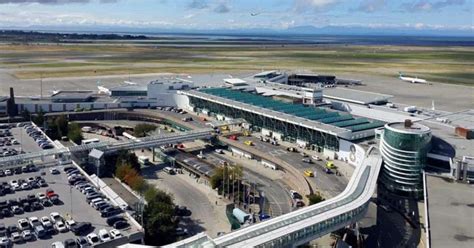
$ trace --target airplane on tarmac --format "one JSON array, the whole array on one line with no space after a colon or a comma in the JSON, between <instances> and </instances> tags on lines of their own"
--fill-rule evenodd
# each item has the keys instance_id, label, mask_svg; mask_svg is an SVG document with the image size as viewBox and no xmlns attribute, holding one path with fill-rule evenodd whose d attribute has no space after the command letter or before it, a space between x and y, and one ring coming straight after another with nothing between
<instances>
[{"instance_id":1,"label":"airplane on tarmac","mask_svg":"<svg viewBox=\"0 0 474 248\"><path fill-rule=\"evenodd\" d=\"M426 84L428 83L427 80L416 77L414 77L404 76L400 71L399 74L399 78L403 81L409 82L412 83L417 83Z\"/></svg>"},{"instance_id":2,"label":"airplane on tarmac","mask_svg":"<svg viewBox=\"0 0 474 248\"><path fill-rule=\"evenodd\" d=\"M131 85L137 85L137 83L129 81L124 81L124 84Z\"/></svg>"},{"instance_id":3,"label":"airplane on tarmac","mask_svg":"<svg viewBox=\"0 0 474 248\"><path fill-rule=\"evenodd\" d=\"M106 94L110 95L110 93L111 93L109 89L105 87L100 85L100 81L97 81L97 86L99 95L100 94Z\"/></svg>"}]
</instances>

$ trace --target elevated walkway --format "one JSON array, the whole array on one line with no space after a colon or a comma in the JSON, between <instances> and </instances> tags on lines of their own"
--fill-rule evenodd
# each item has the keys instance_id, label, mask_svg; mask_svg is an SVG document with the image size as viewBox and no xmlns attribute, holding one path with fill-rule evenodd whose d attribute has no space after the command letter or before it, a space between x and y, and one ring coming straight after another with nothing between
<instances>
[{"instance_id":1,"label":"elevated walkway","mask_svg":"<svg viewBox=\"0 0 474 248\"><path fill-rule=\"evenodd\" d=\"M50 156L62 156L77 152L88 151L95 149L101 150L107 153L115 152L119 150L141 149L143 148L154 147L169 144L179 143L199 139L209 139L213 134L213 129L199 129L182 133L175 133L158 135L145 137L138 140L129 140L122 142L112 144L107 142L94 143L70 147L65 147L18 155L8 157L0 158L0 168L4 168L17 165L36 159L41 159Z\"/></svg>"},{"instance_id":2,"label":"elevated walkway","mask_svg":"<svg viewBox=\"0 0 474 248\"><path fill-rule=\"evenodd\" d=\"M382 165L382 159L379 152L376 148L371 147L368 152L361 165L357 167L346 189L340 194L333 198L317 204L277 217L273 219L238 230L213 239L199 234L198 238L194 237L170 245L165 247L295 247L306 243L310 241L351 224L357 221L363 217L367 211L370 200L376 188L377 179Z\"/></svg>"}]
</instances>

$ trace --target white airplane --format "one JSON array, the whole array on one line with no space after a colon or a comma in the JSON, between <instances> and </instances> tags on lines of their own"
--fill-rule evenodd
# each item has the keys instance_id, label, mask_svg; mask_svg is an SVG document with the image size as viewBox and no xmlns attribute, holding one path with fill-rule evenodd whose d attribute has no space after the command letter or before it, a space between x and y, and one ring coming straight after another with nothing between
<instances>
[{"instance_id":1,"label":"white airplane","mask_svg":"<svg viewBox=\"0 0 474 248\"><path fill-rule=\"evenodd\" d=\"M413 77L403 76L403 75L400 71L399 74L399 78L403 81L405 81L413 83L417 83L426 84L427 82L427 80L418 78L419 77Z\"/></svg>"},{"instance_id":2,"label":"white airplane","mask_svg":"<svg viewBox=\"0 0 474 248\"><path fill-rule=\"evenodd\" d=\"M110 90L103 86L100 86L100 81L97 82L98 94L105 94L109 95L111 94Z\"/></svg>"},{"instance_id":3,"label":"white airplane","mask_svg":"<svg viewBox=\"0 0 474 248\"><path fill-rule=\"evenodd\" d=\"M137 85L137 83L129 81L124 81L124 84L131 85Z\"/></svg>"}]
</instances>

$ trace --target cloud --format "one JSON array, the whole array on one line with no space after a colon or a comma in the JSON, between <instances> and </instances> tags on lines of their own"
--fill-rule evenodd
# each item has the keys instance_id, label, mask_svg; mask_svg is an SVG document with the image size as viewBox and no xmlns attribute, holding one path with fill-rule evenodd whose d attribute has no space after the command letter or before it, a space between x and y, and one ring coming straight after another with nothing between
<instances>
[{"instance_id":1,"label":"cloud","mask_svg":"<svg viewBox=\"0 0 474 248\"><path fill-rule=\"evenodd\" d=\"M190 9L205 9L209 7L209 6L206 0L192 0L192 1L188 3L187 7Z\"/></svg>"},{"instance_id":2,"label":"cloud","mask_svg":"<svg viewBox=\"0 0 474 248\"><path fill-rule=\"evenodd\" d=\"M363 12L371 13L379 10L385 7L385 6L387 2L386 0L362 0L359 5L355 10Z\"/></svg>"},{"instance_id":3,"label":"cloud","mask_svg":"<svg viewBox=\"0 0 474 248\"><path fill-rule=\"evenodd\" d=\"M213 11L217 13L226 13L230 12L230 8L226 2L222 2L220 3L215 7Z\"/></svg>"},{"instance_id":4,"label":"cloud","mask_svg":"<svg viewBox=\"0 0 474 248\"><path fill-rule=\"evenodd\" d=\"M401 8L407 11L423 11L427 12L432 11L438 11L442 9L450 6L463 5L466 3L466 0L451 0L433 1L423 0L419 0L411 3L402 3Z\"/></svg>"},{"instance_id":5,"label":"cloud","mask_svg":"<svg viewBox=\"0 0 474 248\"><path fill-rule=\"evenodd\" d=\"M62 4L81 3L87 3L95 1L93 0L0 0L0 4L26 4L30 3L47 4ZM117 0L98 0L98 2L103 3L113 3L119 1Z\"/></svg>"},{"instance_id":6,"label":"cloud","mask_svg":"<svg viewBox=\"0 0 474 248\"><path fill-rule=\"evenodd\" d=\"M298 12L304 12L308 10L319 10L332 4L339 2L339 0L294 0L294 9Z\"/></svg>"},{"instance_id":7,"label":"cloud","mask_svg":"<svg viewBox=\"0 0 474 248\"><path fill-rule=\"evenodd\" d=\"M0 26L8 27L11 26L19 27L40 26L59 26L63 27L72 26L108 26L131 27L166 27L174 24L167 21L152 20L154 21L146 21L114 18L110 18L101 16L97 16L85 13L70 13L66 14L47 11L29 11L7 12L0 12Z\"/></svg>"}]
</instances>

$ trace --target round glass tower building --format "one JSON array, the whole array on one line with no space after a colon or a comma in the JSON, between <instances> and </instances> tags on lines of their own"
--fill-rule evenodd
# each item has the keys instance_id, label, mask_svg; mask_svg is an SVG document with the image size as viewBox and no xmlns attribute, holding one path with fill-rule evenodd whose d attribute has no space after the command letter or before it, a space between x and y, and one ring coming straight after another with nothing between
<instances>
[{"instance_id":1,"label":"round glass tower building","mask_svg":"<svg viewBox=\"0 0 474 248\"><path fill-rule=\"evenodd\" d=\"M380 148L383 159L383 168L381 177L381 181L386 188L400 195L416 197L420 197L423 193L422 180L422 171L426 162L426 155L430 148L431 138L431 130L427 127L418 123L413 123L409 120L404 122L390 123L385 125L383 134L381 139Z\"/></svg>"}]
</instances>

